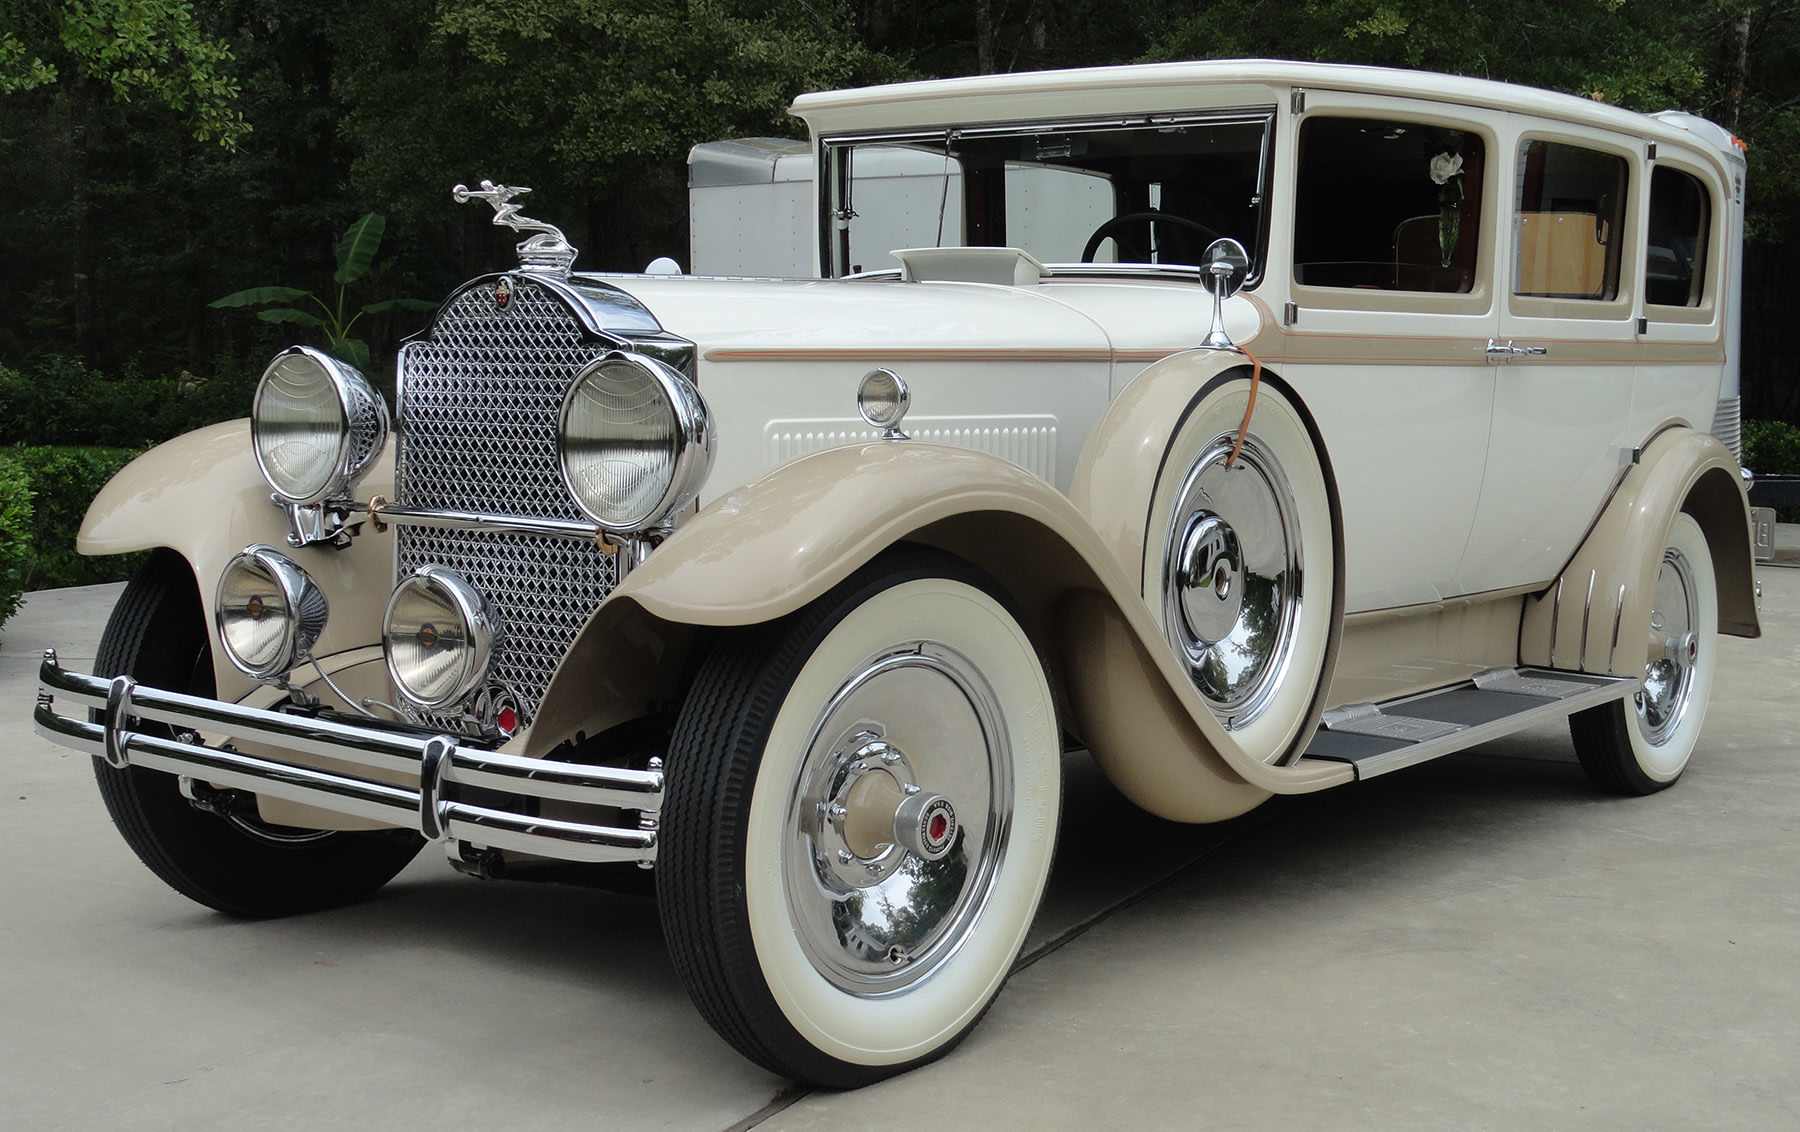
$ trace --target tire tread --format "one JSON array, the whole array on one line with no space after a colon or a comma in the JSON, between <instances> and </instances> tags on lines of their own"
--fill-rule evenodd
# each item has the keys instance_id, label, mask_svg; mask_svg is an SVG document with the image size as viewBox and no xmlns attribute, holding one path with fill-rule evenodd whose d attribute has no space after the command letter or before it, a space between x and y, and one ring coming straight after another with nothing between
<instances>
[{"instance_id":1,"label":"tire tread","mask_svg":"<svg viewBox=\"0 0 1800 1132\"><path fill-rule=\"evenodd\" d=\"M121 836L149 869L178 892L203 905L241 919L267 918L323 909L361 899L381 887L410 862L424 842L418 834L400 830L349 832L311 843L283 846L255 840L216 816L199 811L180 795L174 775L138 767L115 769L97 757L93 761L99 792ZM110 616L96 655L95 670L100 676L130 675L149 686L212 695L209 637L197 585L185 560L172 551L158 550L128 584Z\"/></svg>"},{"instance_id":2,"label":"tire tread","mask_svg":"<svg viewBox=\"0 0 1800 1132\"><path fill-rule=\"evenodd\" d=\"M697 670L671 739L657 872L659 910L673 965L703 1018L742 1055L774 1073L830 1088L858 1088L933 1060L952 1050L980 1019L924 1057L899 1065L865 1065L846 1062L816 1049L793 1029L768 989L751 946L742 857L755 772L778 709L804 661L841 618L873 594L909 578L949 577L977 587L1011 606L993 580L960 559L930 548L904 545L879 556L815 602L782 620L720 632Z\"/></svg>"}]
</instances>

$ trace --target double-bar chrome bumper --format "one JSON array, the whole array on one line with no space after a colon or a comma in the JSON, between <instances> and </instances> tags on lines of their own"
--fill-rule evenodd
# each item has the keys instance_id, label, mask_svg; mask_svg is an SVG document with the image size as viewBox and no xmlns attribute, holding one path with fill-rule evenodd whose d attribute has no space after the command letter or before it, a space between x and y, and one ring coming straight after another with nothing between
<instances>
[{"instance_id":1,"label":"double-bar chrome bumper","mask_svg":"<svg viewBox=\"0 0 1800 1132\"><path fill-rule=\"evenodd\" d=\"M581 862L654 862L663 777L661 769L639 771L520 757L459 745L452 735L422 736L254 708L141 686L127 676L108 679L63 670L53 650L46 650L40 670L41 689L33 718L37 732L55 743L105 759L113 767L137 766L403 827L417 828L426 838ZM165 723L178 732L223 734L240 741L334 759L419 779L415 788L249 755L230 748L169 739L132 730L141 720ZM457 786L496 792L529 805L529 799L563 801L637 813L637 821L629 827L558 820L470 804L453 798ZM57 713L57 700L101 711L100 723Z\"/></svg>"}]
</instances>

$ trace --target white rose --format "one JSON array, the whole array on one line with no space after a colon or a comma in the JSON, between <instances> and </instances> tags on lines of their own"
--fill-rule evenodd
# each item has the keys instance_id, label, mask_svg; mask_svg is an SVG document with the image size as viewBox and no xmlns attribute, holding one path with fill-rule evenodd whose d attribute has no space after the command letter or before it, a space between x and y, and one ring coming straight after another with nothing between
<instances>
[{"instance_id":1,"label":"white rose","mask_svg":"<svg viewBox=\"0 0 1800 1132\"><path fill-rule=\"evenodd\" d=\"M1429 171L1431 179L1435 184L1443 185L1452 177L1457 175L1462 171L1463 159L1460 154L1442 153L1430 159Z\"/></svg>"}]
</instances>

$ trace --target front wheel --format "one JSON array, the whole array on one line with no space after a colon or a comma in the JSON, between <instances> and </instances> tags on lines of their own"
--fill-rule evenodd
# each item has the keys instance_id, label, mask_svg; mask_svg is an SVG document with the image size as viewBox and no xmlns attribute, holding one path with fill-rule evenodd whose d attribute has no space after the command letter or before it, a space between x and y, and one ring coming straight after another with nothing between
<instances>
[{"instance_id":1,"label":"front wheel","mask_svg":"<svg viewBox=\"0 0 1800 1132\"><path fill-rule=\"evenodd\" d=\"M1642 687L1633 697L1571 715L1569 726L1579 760L1592 781L1606 791L1627 795L1647 795L1671 786L1685 770L1700 735L1716 669L1718 606L1716 579L1706 535L1691 516L1680 512L1672 525L1654 589L1649 627L1650 649Z\"/></svg>"},{"instance_id":2,"label":"front wheel","mask_svg":"<svg viewBox=\"0 0 1800 1132\"><path fill-rule=\"evenodd\" d=\"M1050 691L1039 656L994 582L959 559L923 548L904 548L879 558L789 620L725 633L701 666L672 738L657 871L661 912L676 968L703 1015L740 1052L777 1073L831 1087L864 1085L943 1055L965 1035L1000 989L1024 941L1049 871L1060 803L1059 738Z\"/></svg>"},{"instance_id":3,"label":"front wheel","mask_svg":"<svg viewBox=\"0 0 1800 1132\"><path fill-rule=\"evenodd\" d=\"M101 795L120 833L146 866L183 895L226 914L248 918L279 916L343 904L370 894L398 873L417 853L424 840L410 830L347 832L296 829L264 823L256 816L253 798L207 789L213 812L203 811L181 794L177 776L139 767L114 768L96 757L94 764ZM215 694L210 637L196 582L184 559L169 550L156 551L123 592L102 636L95 668L98 676L128 675L150 687L211 697Z\"/></svg>"}]
</instances>

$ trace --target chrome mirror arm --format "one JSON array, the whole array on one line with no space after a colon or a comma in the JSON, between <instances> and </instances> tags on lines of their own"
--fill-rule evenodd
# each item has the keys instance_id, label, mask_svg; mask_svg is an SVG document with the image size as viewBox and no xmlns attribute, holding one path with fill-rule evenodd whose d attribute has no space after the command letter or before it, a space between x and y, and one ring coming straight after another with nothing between
<instances>
[{"instance_id":1,"label":"chrome mirror arm","mask_svg":"<svg viewBox=\"0 0 1800 1132\"><path fill-rule=\"evenodd\" d=\"M1224 326L1223 301L1239 291L1248 274L1249 258L1241 243L1228 238L1220 238L1207 247L1201 267L1201 283L1213 298L1210 330L1200 344L1201 348L1236 349Z\"/></svg>"}]
</instances>

